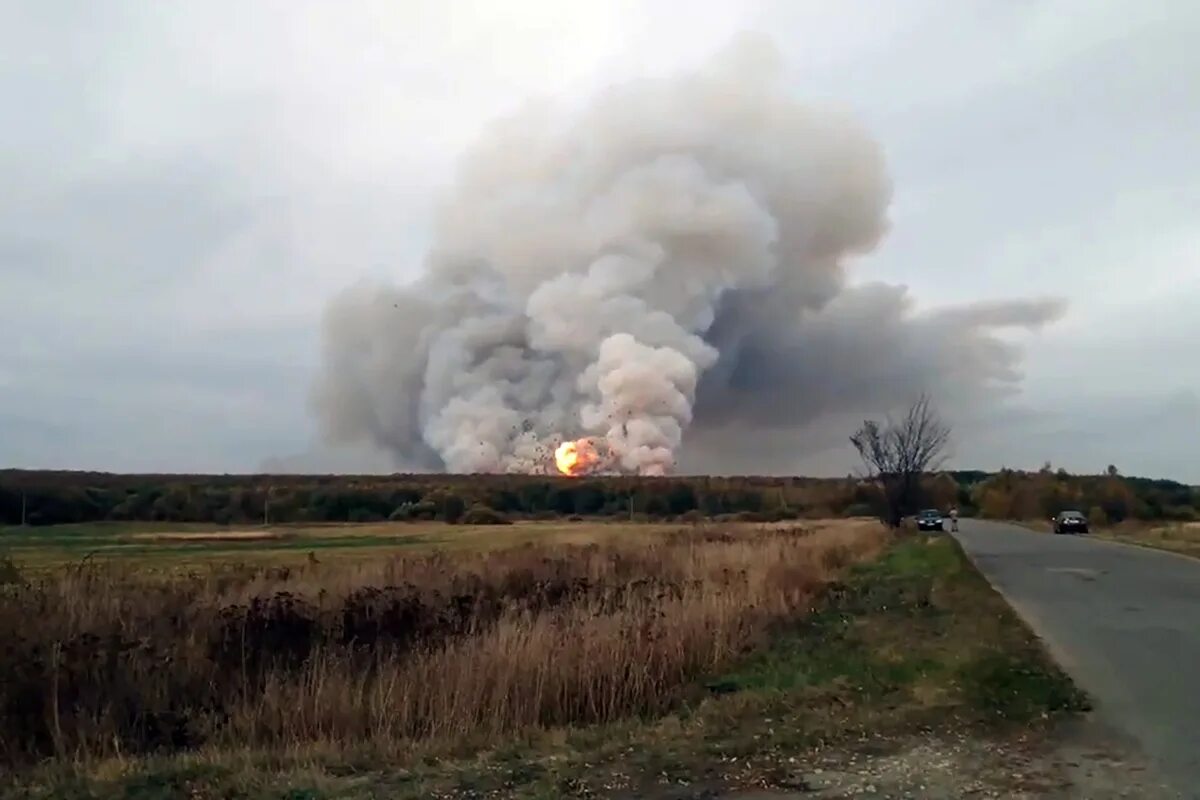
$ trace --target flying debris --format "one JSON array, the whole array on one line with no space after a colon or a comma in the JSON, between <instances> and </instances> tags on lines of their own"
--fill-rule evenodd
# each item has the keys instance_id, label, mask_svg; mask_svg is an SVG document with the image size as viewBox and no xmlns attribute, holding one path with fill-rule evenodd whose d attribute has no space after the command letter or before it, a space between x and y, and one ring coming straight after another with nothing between
<instances>
[{"instance_id":1,"label":"flying debris","mask_svg":"<svg viewBox=\"0 0 1200 800\"><path fill-rule=\"evenodd\" d=\"M597 441L589 438L584 438L576 440L564 442L555 450L555 464L560 473L569 476L576 476L598 471L604 465L605 457Z\"/></svg>"}]
</instances>

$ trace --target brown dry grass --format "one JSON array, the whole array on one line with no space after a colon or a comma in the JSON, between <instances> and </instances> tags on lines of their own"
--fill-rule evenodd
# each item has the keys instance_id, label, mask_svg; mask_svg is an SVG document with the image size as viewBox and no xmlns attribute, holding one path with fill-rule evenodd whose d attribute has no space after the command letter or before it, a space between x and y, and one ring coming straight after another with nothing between
<instances>
[{"instance_id":1,"label":"brown dry grass","mask_svg":"<svg viewBox=\"0 0 1200 800\"><path fill-rule=\"evenodd\" d=\"M1163 523L1127 522L1119 525L1103 528L1096 532L1101 536L1120 542L1144 546L1196 557L1200 557L1200 522L1179 522Z\"/></svg>"},{"instance_id":2,"label":"brown dry grass","mask_svg":"<svg viewBox=\"0 0 1200 800\"><path fill-rule=\"evenodd\" d=\"M715 523L703 522L688 524L620 520L556 521L526 520L503 526L451 525L440 521L300 524L230 530L210 525L123 523L101 523L31 529L14 542L10 537L6 550L27 574L46 574L78 565L82 560L135 565L139 572L154 571L172 574L209 570L232 563L272 567L304 568L310 561L309 552L314 552L321 562L381 562L401 553L444 551L457 553L497 551L524 545L586 545L629 540L639 543L686 529L703 529ZM744 533L795 528L802 523L792 521L777 523L739 522L720 523L721 530ZM802 526L813 531L832 526L872 524L871 520L805 520Z\"/></svg>"},{"instance_id":3,"label":"brown dry grass","mask_svg":"<svg viewBox=\"0 0 1200 800\"><path fill-rule=\"evenodd\" d=\"M517 731L615 720L661 712L679 700L698 676L713 672L764 642L773 625L807 612L817 591L847 566L880 552L887 536L877 523L855 522L755 531L702 527L649 538L614 537L600 543L525 545L493 552L415 553L353 563L312 563L299 568L216 566L168 581L107 564L60 572L33 585L8 587L0 595L0 759L12 763L48 756L88 759L143 752L197 748L298 748L316 744L451 747L490 740Z\"/></svg>"}]
</instances>

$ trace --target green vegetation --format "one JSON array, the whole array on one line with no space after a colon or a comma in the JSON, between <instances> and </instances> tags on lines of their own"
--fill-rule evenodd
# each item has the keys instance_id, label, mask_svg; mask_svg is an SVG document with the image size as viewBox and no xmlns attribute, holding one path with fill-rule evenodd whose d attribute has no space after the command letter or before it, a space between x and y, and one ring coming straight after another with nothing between
<instances>
[{"instance_id":1,"label":"green vegetation","mask_svg":"<svg viewBox=\"0 0 1200 800\"><path fill-rule=\"evenodd\" d=\"M877 482L852 478L824 479L789 477L612 477L570 478L514 475L268 476L113 475L100 473L0 470L0 525L54 526L95 522L148 522L218 526L346 524L389 521L414 523L485 524L524 519L547 520L569 518L606 519L634 522L677 520L774 521L852 516L887 516L887 505ZM1114 470L1098 476L1074 476L1048 466L1039 472L949 472L925 477L911 505L945 508L956 504L964 515L976 514L999 519L1046 519L1063 509L1079 509L1098 522L1147 521L1197 521L1200 507L1200 489L1169 481L1123 477Z\"/></svg>"},{"instance_id":2,"label":"green vegetation","mask_svg":"<svg viewBox=\"0 0 1200 800\"><path fill-rule=\"evenodd\" d=\"M492 520L497 514L507 518L550 519L574 516L630 520L668 519L694 515L725 520L762 521L840 516L853 504L870 505L875 493L871 485L850 479L676 477L672 478L615 477L581 478L518 475L250 476L115 475L99 473L7 471L0 471L0 524L42 526L102 521L194 523L225 525L417 521L469 522L467 514Z\"/></svg>"},{"instance_id":3,"label":"green vegetation","mask_svg":"<svg viewBox=\"0 0 1200 800\"><path fill-rule=\"evenodd\" d=\"M811 587L758 621L768 627L714 658L703 657L679 677L660 683L656 702L614 706L611 714L578 713L475 731L470 737L397 741L384 735L294 741L282 749L260 739L201 746L189 752L101 758L72 768L59 761L23 771L10 796L34 798L360 798L630 796L669 797L684 784L695 794L731 786L785 785L793 758L815 747L885 748L920 729L955 730L986 736L1024 729L1087 706L1084 698L1046 657L1039 644L948 538L903 535L874 561L863 522L855 534L832 526L822 539L781 532L735 535L711 529L669 536L648 553L627 545L594 553L579 567L580 550L551 570L593 574L601 563L632 580L638 587L664 563L684 575L703 562L712 590L679 607L655 600L644 608L660 610L658 634L642 640L634 619L622 620L611 644L634 640L626 652L631 664L652 665L651 652L689 652L735 628L713 625L714 602L742 584L721 584L740 569L760 571L751 585L770 579ZM499 562L460 560L457 567L503 583L512 572L547 563L544 551L517 549ZM575 600L563 608L587 608L589 623L579 631L596 631L594 609ZM421 694L440 696L439 684L425 682ZM424 561L408 575L428 574L431 562ZM748 597L738 595L734 606L745 610ZM475 650L477 660L497 650ZM508 733L491 739L488 729Z\"/></svg>"},{"instance_id":4,"label":"green vegetation","mask_svg":"<svg viewBox=\"0 0 1200 800\"><path fill-rule=\"evenodd\" d=\"M919 536L898 543L877 562L854 568L847 584L831 589L826 608L801 623L794 631L777 639L771 649L747 662L741 671L725 677L722 684L748 689L791 690L806 687L851 686L860 698L890 702L911 711L951 711L979 722L1028 721L1045 714L1083 708L1083 699L1063 672L1049 661L1040 645L964 557L957 544L948 538ZM930 708L915 700L940 694L940 700Z\"/></svg>"}]
</instances>

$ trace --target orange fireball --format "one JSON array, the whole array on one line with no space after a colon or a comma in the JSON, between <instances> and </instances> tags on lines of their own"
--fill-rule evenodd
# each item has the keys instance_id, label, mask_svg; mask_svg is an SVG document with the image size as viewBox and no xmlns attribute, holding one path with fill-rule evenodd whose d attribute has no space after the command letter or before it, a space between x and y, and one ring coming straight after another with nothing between
<instances>
[{"instance_id":1,"label":"orange fireball","mask_svg":"<svg viewBox=\"0 0 1200 800\"><path fill-rule=\"evenodd\" d=\"M583 474L599 464L601 457L594 443L587 438L564 442L555 449L555 463L557 468L563 475L576 476Z\"/></svg>"}]
</instances>

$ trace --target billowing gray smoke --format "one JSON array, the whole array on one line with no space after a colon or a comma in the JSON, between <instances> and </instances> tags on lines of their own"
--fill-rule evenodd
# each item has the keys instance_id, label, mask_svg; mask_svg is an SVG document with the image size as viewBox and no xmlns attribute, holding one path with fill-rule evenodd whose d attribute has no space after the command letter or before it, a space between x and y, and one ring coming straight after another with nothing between
<instances>
[{"instance_id":1,"label":"billowing gray smoke","mask_svg":"<svg viewBox=\"0 0 1200 800\"><path fill-rule=\"evenodd\" d=\"M773 53L759 41L741 41L694 75L612 88L576 114L530 110L496 125L465 160L452 195L440 212L423 277L406 287L355 287L333 301L326 318L324 365L313 399L325 432L336 441L367 441L394 454L398 465L458 472L545 471L558 442L587 435L603 441L612 469L643 474L664 474L684 458L686 467L715 471L742 447L802 451L805 429L819 433L822 418L886 410L922 391L939 391L947 403L969 404L1016 383L1019 354L994 334L1000 327L1040 325L1058 314L1057 303L1013 301L916 314L902 287L848 284L845 257L874 249L885 230L891 188L879 148L850 118L797 104L781 87Z\"/></svg>"}]
</instances>

